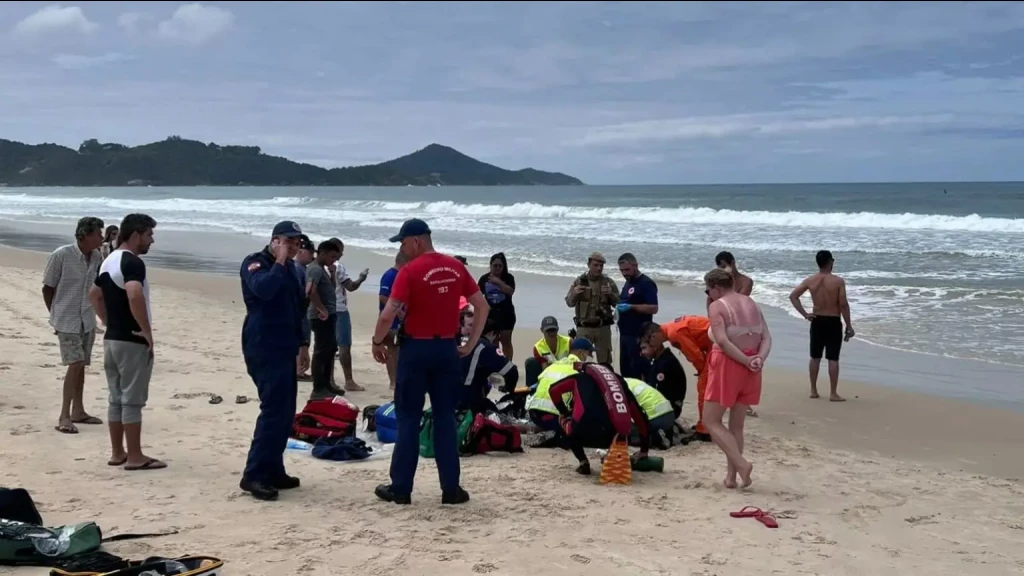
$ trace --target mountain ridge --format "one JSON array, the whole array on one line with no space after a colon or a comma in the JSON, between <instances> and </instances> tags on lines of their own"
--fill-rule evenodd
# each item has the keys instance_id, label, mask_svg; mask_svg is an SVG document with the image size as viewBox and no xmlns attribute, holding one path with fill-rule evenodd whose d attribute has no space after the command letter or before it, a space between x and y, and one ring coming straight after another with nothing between
<instances>
[{"instance_id":1,"label":"mountain ridge","mask_svg":"<svg viewBox=\"0 0 1024 576\"><path fill-rule=\"evenodd\" d=\"M29 144L0 138L0 184L10 186L347 186L420 186L461 185L488 186L515 185L583 185L582 181L566 174L532 169L508 170L475 159L450 147L434 143L401 157L375 164L336 168L326 168L264 153L258 146L221 145L171 136L164 140L132 147L116 143L101 143L95 139L85 140L77 150L53 143Z\"/></svg>"}]
</instances>

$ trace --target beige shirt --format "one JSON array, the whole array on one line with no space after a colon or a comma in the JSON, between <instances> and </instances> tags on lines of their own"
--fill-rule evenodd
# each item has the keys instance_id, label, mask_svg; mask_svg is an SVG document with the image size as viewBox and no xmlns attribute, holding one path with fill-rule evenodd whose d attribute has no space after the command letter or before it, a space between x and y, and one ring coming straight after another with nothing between
<instances>
[{"instance_id":1,"label":"beige shirt","mask_svg":"<svg viewBox=\"0 0 1024 576\"><path fill-rule=\"evenodd\" d=\"M55 290L50 310L49 323L58 332L79 334L95 330L96 326L95 312L88 296L89 291L97 276L101 261L99 250L94 250L88 260L78 247L77 242L57 248L49 257L43 276L43 284Z\"/></svg>"}]
</instances>

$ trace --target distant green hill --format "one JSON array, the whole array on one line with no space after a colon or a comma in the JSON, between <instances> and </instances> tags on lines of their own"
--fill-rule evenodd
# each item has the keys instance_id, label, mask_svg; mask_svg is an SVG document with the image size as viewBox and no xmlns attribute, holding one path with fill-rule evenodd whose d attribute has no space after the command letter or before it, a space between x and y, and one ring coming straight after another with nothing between
<instances>
[{"instance_id":1,"label":"distant green hill","mask_svg":"<svg viewBox=\"0 0 1024 576\"><path fill-rule=\"evenodd\" d=\"M511 171L478 161L449 147L433 144L409 155L379 164L329 169L265 154L258 147L209 144L172 136L163 141L132 147L114 143L101 143L94 139L85 141L77 150L49 143L34 145L0 139L0 184L11 186L130 186L137 185L170 186L234 185L277 186L320 185L326 186L494 185L581 185L582 181L564 174L540 171L529 168Z\"/></svg>"}]
</instances>

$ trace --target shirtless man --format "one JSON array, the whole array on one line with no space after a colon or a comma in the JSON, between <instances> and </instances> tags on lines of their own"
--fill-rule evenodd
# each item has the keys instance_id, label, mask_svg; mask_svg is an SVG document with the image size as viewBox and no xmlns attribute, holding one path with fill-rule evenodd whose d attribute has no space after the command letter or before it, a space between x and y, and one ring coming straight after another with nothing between
<instances>
[{"instance_id":1,"label":"shirtless man","mask_svg":"<svg viewBox=\"0 0 1024 576\"><path fill-rule=\"evenodd\" d=\"M818 398L817 381L822 355L827 359L830 382L830 400L834 402L842 402L846 400L837 394L839 371L839 357L842 343L853 337L855 333L852 327L845 282L841 277L833 274L834 259L830 251L823 250L816 253L816 261L819 268L819 272L807 278L790 293L790 301L797 312L810 322L810 352L809 373L811 388L810 399ZM806 312L799 298L810 290L814 310L810 314ZM846 322L845 333L841 319Z\"/></svg>"},{"instance_id":2,"label":"shirtless man","mask_svg":"<svg viewBox=\"0 0 1024 576\"><path fill-rule=\"evenodd\" d=\"M705 275L706 294L713 300L709 307L710 335L714 344L707 358L708 381L705 396L704 424L716 445L720 447L727 457L727 474L723 483L726 488L736 488L738 474L744 488L751 486L752 465L743 456L744 441L743 430L747 407L759 404L761 389L761 370L771 350L772 338L760 309L750 297L733 291L733 276L722 269L714 269ZM721 421L727 408L729 412L728 429Z\"/></svg>"},{"instance_id":3,"label":"shirtless man","mask_svg":"<svg viewBox=\"0 0 1024 576\"><path fill-rule=\"evenodd\" d=\"M715 264L717 268L727 271L733 278L734 291L739 294L747 296L751 296L753 285L753 280L739 271L736 264L735 259L731 252L727 251L722 251L715 256ZM759 416L752 407L747 407L747 415L753 417ZM707 303L707 307L710 307L712 299L708 296Z\"/></svg>"}]
</instances>

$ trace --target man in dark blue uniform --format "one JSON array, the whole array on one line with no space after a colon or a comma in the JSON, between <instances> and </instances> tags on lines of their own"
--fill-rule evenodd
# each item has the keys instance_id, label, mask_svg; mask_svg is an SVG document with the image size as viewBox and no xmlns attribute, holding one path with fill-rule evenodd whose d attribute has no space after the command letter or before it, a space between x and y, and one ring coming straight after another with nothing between
<instances>
[{"instance_id":1,"label":"man in dark blue uniform","mask_svg":"<svg viewBox=\"0 0 1024 576\"><path fill-rule=\"evenodd\" d=\"M620 302L617 307L619 315L618 324L620 338L619 351L620 349L619 372L623 378L635 378L642 379L649 364L642 356L640 348L640 338L642 334L642 328L645 323L653 321L653 315L658 312L658 289L655 282L639 271L637 260L632 253L623 253L618 260L619 269L625 281L620 294Z\"/></svg>"},{"instance_id":2,"label":"man in dark blue uniform","mask_svg":"<svg viewBox=\"0 0 1024 576\"><path fill-rule=\"evenodd\" d=\"M457 410L468 410L474 413L484 413L498 410L488 398L491 375L498 374L503 378L504 384L501 391L507 393L514 391L519 377L518 369L514 363L508 360L494 344L499 332L500 324L495 319L489 318L486 322L481 339L471 353L461 359L462 375L462 388L457 406Z\"/></svg>"},{"instance_id":3,"label":"man in dark blue uniform","mask_svg":"<svg viewBox=\"0 0 1024 576\"><path fill-rule=\"evenodd\" d=\"M260 410L240 487L262 501L278 498L278 490L299 487L300 479L286 475L283 456L291 430L296 409L297 381L295 359L303 338L301 321L304 311L305 293L292 260L298 251L301 229L292 221L282 221L274 227L270 244L263 250L245 257L240 268L242 294L247 311L242 330L242 348L247 370L256 385L260 401Z\"/></svg>"},{"instance_id":4,"label":"man in dark blue uniform","mask_svg":"<svg viewBox=\"0 0 1024 576\"><path fill-rule=\"evenodd\" d=\"M394 401L398 432L390 468L391 483L379 485L374 491L379 499L397 504L410 504L419 455L419 433L426 395L430 397L434 429L434 450L442 492L442 504L462 504L469 500L469 494L460 486L460 469L455 420L455 408L458 401L460 368L459 357L469 355L478 343L484 324L474 323L468 342L458 345L460 297L465 297L481 317L487 317L489 308L475 281L460 261L434 251L429 227L420 219L411 219L402 224L399 234L390 239L401 244L400 249L407 259L394 281L387 305L380 314L372 340L372 354L379 363L386 363L389 353L384 341L399 310L404 310L403 331L398 358Z\"/></svg>"}]
</instances>

